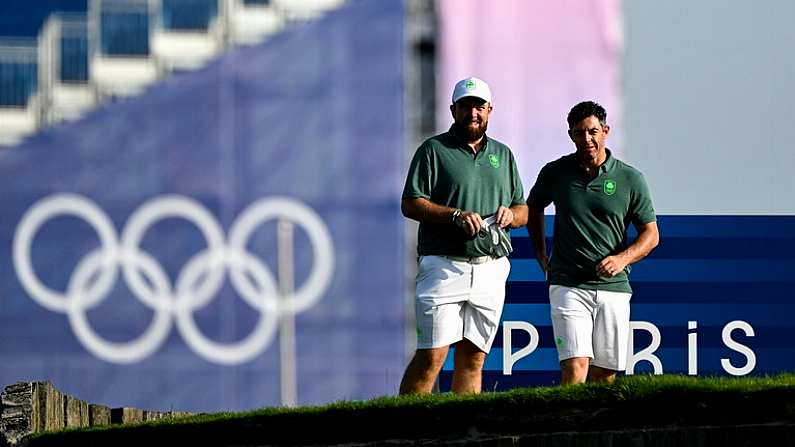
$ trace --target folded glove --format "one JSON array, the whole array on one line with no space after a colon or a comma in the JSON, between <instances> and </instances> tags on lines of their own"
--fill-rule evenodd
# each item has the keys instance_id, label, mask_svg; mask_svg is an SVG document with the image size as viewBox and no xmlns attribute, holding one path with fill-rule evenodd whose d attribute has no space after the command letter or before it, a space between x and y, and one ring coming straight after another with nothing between
<instances>
[{"instance_id":1,"label":"folded glove","mask_svg":"<svg viewBox=\"0 0 795 447\"><path fill-rule=\"evenodd\" d=\"M512 246L507 232L497 224L495 215L484 220L479 235L482 237L489 237L491 241L491 256L498 257L508 256L512 251Z\"/></svg>"}]
</instances>

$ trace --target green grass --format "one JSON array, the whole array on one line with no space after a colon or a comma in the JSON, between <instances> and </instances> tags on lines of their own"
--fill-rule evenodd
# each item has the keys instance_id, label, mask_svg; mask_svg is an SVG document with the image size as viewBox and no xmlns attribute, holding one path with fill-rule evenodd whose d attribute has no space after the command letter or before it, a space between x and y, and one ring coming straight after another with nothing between
<instances>
[{"instance_id":1,"label":"green grass","mask_svg":"<svg viewBox=\"0 0 795 447\"><path fill-rule=\"evenodd\" d=\"M230 444L320 444L366 442L388 439L459 439L475 433L501 435L616 429L751 424L795 421L795 374L783 374L778 376L736 378L716 377L698 378L682 376L630 376L621 378L611 385L588 385L527 388L463 396L450 394L422 396L383 397L365 401L342 401L322 406L309 406L292 409L268 408L247 412L206 414L180 419L121 426L98 427L41 434L32 437L30 446L68 445L144 445L155 440L199 445Z\"/></svg>"}]
</instances>

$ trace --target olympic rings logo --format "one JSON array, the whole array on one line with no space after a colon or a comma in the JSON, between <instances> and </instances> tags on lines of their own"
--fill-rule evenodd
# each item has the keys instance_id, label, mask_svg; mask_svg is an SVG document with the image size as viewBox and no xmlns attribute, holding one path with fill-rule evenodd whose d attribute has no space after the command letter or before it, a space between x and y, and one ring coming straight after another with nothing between
<instances>
[{"instance_id":1,"label":"olympic rings logo","mask_svg":"<svg viewBox=\"0 0 795 447\"><path fill-rule=\"evenodd\" d=\"M70 325L81 344L94 355L110 362L124 364L137 362L149 356L161 346L171 330L173 316L184 340L197 354L211 362L228 365L246 363L263 351L273 339L281 315L299 313L314 305L323 295L330 283L334 263L332 242L326 226L314 211L297 201L283 197L273 197L256 201L243 211L232 224L227 241L218 222L205 207L193 199L176 195L161 196L144 203L132 214L119 239L110 218L93 202L80 195L63 193L49 196L34 204L23 216L14 234L13 263L22 286L33 299L49 310L67 314ZM87 254L80 260L69 278L65 293L51 289L42 283L34 271L31 260L31 248L37 232L46 221L58 215L73 215L86 221L97 232L101 247ZM306 230L315 259L309 277L291 295L281 297L276 282L267 266L245 248L253 232L262 224L274 218L289 221ZM137 339L122 343L110 342L99 336L89 325L86 312L101 303L112 289L118 277L119 266L132 294L155 313L151 323ZM188 260L178 275L175 288L160 262L138 247L146 232L156 221L166 218L182 218L197 226L207 242L207 248ZM232 285L240 297L260 313L259 320L249 335L234 343L219 343L208 338L200 331L193 317L194 312L208 305L223 285L227 272Z\"/></svg>"}]
</instances>

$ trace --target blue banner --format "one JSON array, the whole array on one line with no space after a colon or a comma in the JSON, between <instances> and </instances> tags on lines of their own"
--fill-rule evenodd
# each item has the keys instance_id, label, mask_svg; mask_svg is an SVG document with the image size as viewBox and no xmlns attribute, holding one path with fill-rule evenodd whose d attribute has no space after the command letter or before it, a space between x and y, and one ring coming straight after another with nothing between
<instances>
[{"instance_id":1,"label":"blue banner","mask_svg":"<svg viewBox=\"0 0 795 447\"><path fill-rule=\"evenodd\" d=\"M634 293L631 301L632 343L627 373L671 373L695 375L763 375L795 370L795 349L791 342L795 327L791 317L795 311L795 237L790 230L795 227L795 216L701 216L659 215L661 243L647 258L632 266L630 280ZM501 327L484 368L484 390L560 383L559 368L549 312L547 285L534 257L534 252L525 229L511 231L515 249L511 256L511 266ZM453 364L449 357L441 377L441 389L449 389ZM546 227L549 247L553 228L553 216L547 216Z\"/></svg>"},{"instance_id":2,"label":"blue banner","mask_svg":"<svg viewBox=\"0 0 795 447\"><path fill-rule=\"evenodd\" d=\"M395 394L404 366L403 294L405 249L399 200L403 179L404 134L402 100L403 2L353 2L315 22L295 27L258 46L234 50L200 71L175 75L137 97L104 105L81 121L52 128L0 154L3 217L0 221L0 385L23 380L50 380L62 391L94 403L158 410L208 411L239 410L286 403L284 393L296 393L294 404L308 404Z\"/></svg>"}]
</instances>

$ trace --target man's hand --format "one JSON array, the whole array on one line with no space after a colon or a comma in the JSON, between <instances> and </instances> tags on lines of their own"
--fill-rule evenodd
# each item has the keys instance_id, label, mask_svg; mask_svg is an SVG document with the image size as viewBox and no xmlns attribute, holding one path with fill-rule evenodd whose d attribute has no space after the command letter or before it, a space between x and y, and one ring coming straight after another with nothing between
<instances>
[{"instance_id":1,"label":"man's hand","mask_svg":"<svg viewBox=\"0 0 795 447\"><path fill-rule=\"evenodd\" d=\"M483 221L480 215L474 212L464 211L456 218L455 223L464 230L467 235L471 237L475 236L480 230L483 226Z\"/></svg>"},{"instance_id":2,"label":"man's hand","mask_svg":"<svg viewBox=\"0 0 795 447\"><path fill-rule=\"evenodd\" d=\"M650 222L645 224L637 225L638 237L627 249L615 255L606 257L596 266L596 271L599 276L610 278L620 273L629 265L642 259L650 253L659 243L659 233L656 222Z\"/></svg>"},{"instance_id":3,"label":"man's hand","mask_svg":"<svg viewBox=\"0 0 795 447\"><path fill-rule=\"evenodd\" d=\"M511 225L514 219L514 215L513 211L509 208L502 206L500 206L497 210L495 217L496 217L496 221L500 228L505 228Z\"/></svg>"},{"instance_id":4,"label":"man's hand","mask_svg":"<svg viewBox=\"0 0 795 447\"><path fill-rule=\"evenodd\" d=\"M624 261L623 257L615 255L617 256L609 256L602 260L596 267L596 271L599 276L608 278L613 277L621 273L625 269L629 262Z\"/></svg>"}]
</instances>

